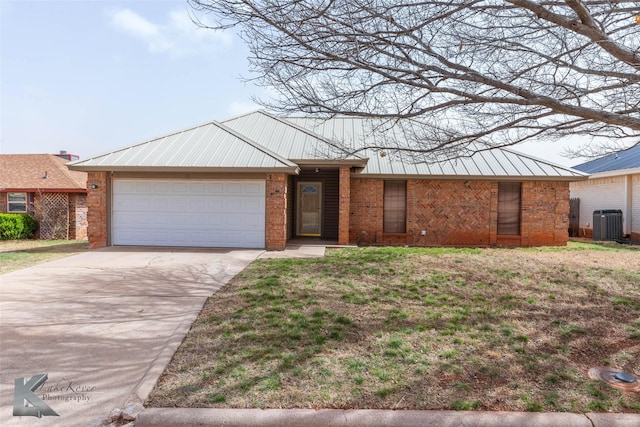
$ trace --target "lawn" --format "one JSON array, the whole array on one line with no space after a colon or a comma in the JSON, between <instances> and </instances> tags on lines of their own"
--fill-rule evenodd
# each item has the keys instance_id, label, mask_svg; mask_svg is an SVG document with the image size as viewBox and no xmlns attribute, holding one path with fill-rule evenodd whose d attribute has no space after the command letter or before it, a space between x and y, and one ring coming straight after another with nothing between
<instances>
[{"instance_id":1,"label":"lawn","mask_svg":"<svg viewBox=\"0 0 640 427\"><path fill-rule=\"evenodd\" d=\"M64 240L14 240L10 241L0 241L0 274L2 274L32 266L41 263L50 261L79 253L88 250L88 244L86 241Z\"/></svg>"},{"instance_id":2,"label":"lawn","mask_svg":"<svg viewBox=\"0 0 640 427\"><path fill-rule=\"evenodd\" d=\"M595 366L612 366L640 375L640 252L637 247L572 243L566 248L505 249L462 249L366 248L329 250L323 259L259 259L209 300L146 403L156 407L358 408L600 412L640 412L640 395L623 393L602 382L589 379L586 371Z\"/></svg>"}]
</instances>

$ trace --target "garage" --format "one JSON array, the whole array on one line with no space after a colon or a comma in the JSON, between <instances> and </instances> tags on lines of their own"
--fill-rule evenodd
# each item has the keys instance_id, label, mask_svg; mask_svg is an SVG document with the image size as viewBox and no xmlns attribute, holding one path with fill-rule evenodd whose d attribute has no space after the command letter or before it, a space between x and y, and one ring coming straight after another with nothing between
<instances>
[{"instance_id":1,"label":"garage","mask_svg":"<svg viewBox=\"0 0 640 427\"><path fill-rule=\"evenodd\" d=\"M265 248L265 180L238 180L114 179L112 197L112 245L168 246L256 248Z\"/></svg>"}]
</instances>

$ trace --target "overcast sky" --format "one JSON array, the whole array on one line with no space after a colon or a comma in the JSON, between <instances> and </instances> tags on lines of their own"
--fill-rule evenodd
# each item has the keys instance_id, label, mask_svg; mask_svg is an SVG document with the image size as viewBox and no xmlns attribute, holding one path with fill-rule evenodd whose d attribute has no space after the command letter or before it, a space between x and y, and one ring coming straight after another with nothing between
<instances>
[{"instance_id":1,"label":"overcast sky","mask_svg":"<svg viewBox=\"0 0 640 427\"><path fill-rule=\"evenodd\" d=\"M221 120L260 108L251 101L252 95L262 98L270 96L266 90L244 81L240 77L250 77L247 60L248 52L242 41L229 31L223 33L199 28L192 23L184 0L117 1L0 0L0 153L54 153L65 150L85 158L213 120ZM542 142L514 149L564 165L575 165L581 161L560 157L561 144Z\"/></svg>"}]
</instances>

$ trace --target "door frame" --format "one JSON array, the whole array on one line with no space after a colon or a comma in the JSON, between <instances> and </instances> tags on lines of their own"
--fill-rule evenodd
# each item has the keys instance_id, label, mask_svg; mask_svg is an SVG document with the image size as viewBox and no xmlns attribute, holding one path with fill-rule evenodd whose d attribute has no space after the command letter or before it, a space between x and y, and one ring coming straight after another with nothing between
<instances>
[{"instance_id":1,"label":"door frame","mask_svg":"<svg viewBox=\"0 0 640 427\"><path fill-rule=\"evenodd\" d=\"M298 181L296 184L296 236L307 237L320 237L322 233L323 205L323 182L319 181ZM317 185L319 190L318 199L319 209L318 220L318 233L302 233L301 230L302 222L301 218L302 212L301 206L302 198L302 193L301 189L306 185Z\"/></svg>"}]
</instances>

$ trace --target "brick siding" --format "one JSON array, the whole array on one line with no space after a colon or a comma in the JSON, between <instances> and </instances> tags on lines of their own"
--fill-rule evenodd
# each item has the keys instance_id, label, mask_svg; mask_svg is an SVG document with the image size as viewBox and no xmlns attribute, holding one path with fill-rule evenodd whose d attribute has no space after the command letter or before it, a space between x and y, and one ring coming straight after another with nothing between
<instances>
[{"instance_id":1,"label":"brick siding","mask_svg":"<svg viewBox=\"0 0 640 427\"><path fill-rule=\"evenodd\" d=\"M266 185L266 216L265 245L267 250L284 250L286 246L287 236L287 202L288 182L287 175L283 173L267 174Z\"/></svg>"},{"instance_id":2,"label":"brick siding","mask_svg":"<svg viewBox=\"0 0 640 427\"><path fill-rule=\"evenodd\" d=\"M87 197L86 194L78 193L74 194L69 194L69 239L82 240L87 239L88 226L87 215L87 210L88 212L86 201Z\"/></svg>"},{"instance_id":3,"label":"brick siding","mask_svg":"<svg viewBox=\"0 0 640 427\"><path fill-rule=\"evenodd\" d=\"M488 246L493 245L516 246L565 245L568 239L569 183L560 182L523 182L521 236L497 236L497 203L498 183L489 181L459 180L407 180L407 233L383 234L383 180L355 178L351 177L350 229L349 241L356 244L404 244L414 246Z\"/></svg>"},{"instance_id":4,"label":"brick siding","mask_svg":"<svg viewBox=\"0 0 640 427\"><path fill-rule=\"evenodd\" d=\"M108 181L107 172L88 172L86 204L87 205L88 237L90 248L98 248L107 246L108 242L108 216L107 212L108 194ZM93 184L97 185L96 189L90 188Z\"/></svg>"},{"instance_id":5,"label":"brick siding","mask_svg":"<svg viewBox=\"0 0 640 427\"><path fill-rule=\"evenodd\" d=\"M568 239L569 182L524 181L522 185L521 236L497 236L498 182L474 180L407 180L407 233L383 233L383 202L384 180L376 179L356 178L345 168L340 171L340 201L339 242L367 245L454 246L518 246L565 245ZM288 178L284 173L267 174L266 185L266 220L265 245L268 250L283 250L286 246L290 205ZM92 248L102 247L108 244L108 218L107 211L109 180L106 172L90 172L88 178L88 193L86 199L89 243ZM91 189L91 184L96 184L99 188Z\"/></svg>"},{"instance_id":6,"label":"brick siding","mask_svg":"<svg viewBox=\"0 0 640 427\"><path fill-rule=\"evenodd\" d=\"M339 214L338 237L338 244L343 245L347 245L349 242L349 228L350 220L349 222L350 200L351 195L350 180L350 168L344 167L339 170Z\"/></svg>"},{"instance_id":7,"label":"brick siding","mask_svg":"<svg viewBox=\"0 0 640 427\"><path fill-rule=\"evenodd\" d=\"M569 216L569 183L563 182L548 182L542 181L532 182L523 182L522 193L522 218L521 222L522 232L520 246L566 245L568 238Z\"/></svg>"}]
</instances>

